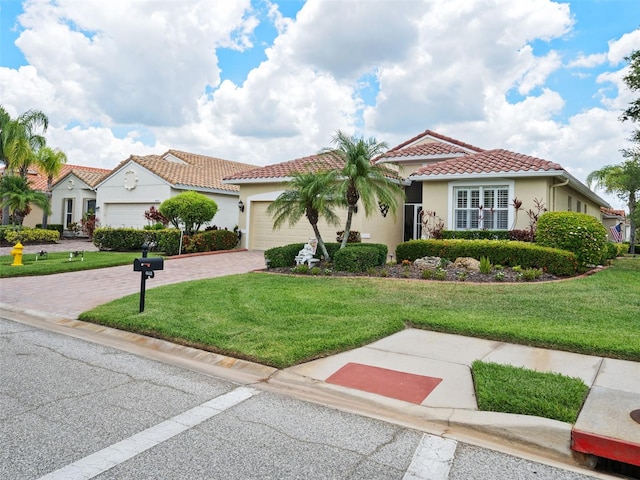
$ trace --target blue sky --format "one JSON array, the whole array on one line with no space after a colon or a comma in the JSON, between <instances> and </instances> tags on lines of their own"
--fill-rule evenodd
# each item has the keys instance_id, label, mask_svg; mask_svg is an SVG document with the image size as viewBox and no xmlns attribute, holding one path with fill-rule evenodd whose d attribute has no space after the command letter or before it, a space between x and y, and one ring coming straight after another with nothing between
<instances>
[{"instance_id":1,"label":"blue sky","mask_svg":"<svg viewBox=\"0 0 640 480\"><path fill-rule=\"evenodd\" d=\"M50 115L49 144L66 150L71 163L111 168L131 154L161 153L170 147L261 165L312 154L327 145L337 128L397 145L427 128L485 148L503 148L559 162L582 181L590 171L621 160L619 149L627 146L631 125L619 123L618 115L632 97L621 82L625 66L623 57L640 47L640 0L578 0L567 2L547 0L334 0L185 0L177 3L146 0L3 0L0 4L0 103L15 115L34 107Z\"/></svg>"}]
</instances>

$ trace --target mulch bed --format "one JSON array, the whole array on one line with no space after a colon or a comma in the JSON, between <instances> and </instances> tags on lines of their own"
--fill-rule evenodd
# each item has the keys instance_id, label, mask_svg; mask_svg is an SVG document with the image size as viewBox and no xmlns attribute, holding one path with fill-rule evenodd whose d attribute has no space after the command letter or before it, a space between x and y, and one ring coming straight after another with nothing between
<instances>
[{"instance_id":1,"label":"mulch bed","mask_svg":"<svg viewBox=\"0 0 640 480\"><path fill-rule=\"evenodd\" d=\"M530 280L524 278L523 272L519 272L505 266L502 270L494 270L489 274L483 274L477 271L466 270L463 268L455 268L451 266L445 269L446 274L446 278L438 278L432 277L431 280L438 281L445 281L475 283L498 283L519 282L524 283L541 282L557 280L563 278L546 273L535 279ZM318 266L320 270L319 275L324 275L325 268L330 268L332 277L374 277L404 279L423 279L423 269L414 265L406 266L400 264L388 265L376 267L368 272L354 273L334 270L331 265L325 265L321 263ZM294 274L294 268L290 267L282 268L269 268L269 273ZM310 275L310 273L306 273L303 275ZM502 273L497 276L498 272Z\"/></svg>"}]
</instances>

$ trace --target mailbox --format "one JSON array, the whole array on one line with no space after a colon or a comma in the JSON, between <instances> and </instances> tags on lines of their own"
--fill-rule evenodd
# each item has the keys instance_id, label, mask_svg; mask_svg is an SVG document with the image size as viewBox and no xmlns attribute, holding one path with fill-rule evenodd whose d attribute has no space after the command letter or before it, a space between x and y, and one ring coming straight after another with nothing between
<instances>
[{"instance_id":1,"label":"mailbox","mask_svg":"<svg viewBox=\"0 0 640 480\"><path fill-rule=\"evenodd\" d=\"M144 257L134 259L134 271L145 272L151 272L161 270L163 270L163 257Z\"/></svg>"}]
</instances>

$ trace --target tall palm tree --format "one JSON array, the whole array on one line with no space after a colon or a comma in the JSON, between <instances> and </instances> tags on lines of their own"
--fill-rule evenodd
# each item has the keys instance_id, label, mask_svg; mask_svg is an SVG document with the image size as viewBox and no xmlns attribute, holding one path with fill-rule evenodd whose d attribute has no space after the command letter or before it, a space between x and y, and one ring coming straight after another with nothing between
<instances>
[{"instance_id":1,"label":"tall palm tree","mask_svg":"<svg viewBox=\"0 0 640 480\"><path fill-rule=\"evenodd\" d=\"M383 142L377 142L373 137L366 140L354 136L350 137L338 130L332 139L333 148L325 148L323 152L330 152L340 157L344 162L344 166L340 172L341 190L347 203L347 216L341 248L345 247L350 234L353 214L358 201L361 200L367 217L377 211L380 204L386 205L395 217L399 204L399 200L403 198L404 194L402 187L393 181L394 173L380 164L373 164L373 159L387 150L387 144Z\"/></svg>"},{"instance_id":2,"label":"tall palm tree","mask_svg":"<svg viewBox=\"0 0 640 480\"><path fill-rule=\"evenodd\" d=\"M13 219L13 224L22 225L23 218L29 213L31 203L42 208L45 212L49 213L50 209L47 196L41 192L34 191L30 186L27 179L14 175L4 175L0 181L0 204L3 208L8 206L9 214Z\"/></svg>"},{"instance_id":3,"label":"tall palm tree","mask_svg":"<svg viewBox=\"0 0 640 480\"><path fill-rule=\"evenodd\" d=\"M317 173L305 172L305 173L293 173L291 179L287 184L286 190L275 199L269 206L267 211L274 219L274 228L280 228L284 222L288 221L290 225L295 225L305 215L311 225L325 259L329 262L330 258L318 227L318 222L321 216L331 225L339 225L339 218L332 209L342 203L337 187L335 172L323 172Z\"/></svg>"},{"instance_id":4,"label":"tall palm tree","mask_svg":"<svg viewBox=\"0 0 640 480\"><path fill-rule=\"evenodd\" d=\"M39 149L36 155L36 162L40 169L47 177L47 189L46 193L49 205L51 208L52 186L54 178L60 174L62 167L67 161L67 157L65 153L59 149L54 149L45 146ZM46 229L48 222L48 213L43 211L42 228Z\"/></svg>"},{"instance_id":5,"label":"tall palm tree","mask_svg":"<svg viewBox=\"0 0 640 480\"><path fill-rule=\"evenodd\" d=\"M615 194L622 200L626 202L628 207L631 226L631 248L630 253L635 254L636 210L640 196L640 147L633 150L623 150L623 156L629 159L620 164L604 166L600 169L590 173L587 177L587 184L590 188L592 183L597 187L603 188L606 193Z\"/></svg>"},{"instance_id":6,"label":"tall palm tree","mask_svg":"<svg viewBox=\"0 0 640 480\"><path fill-rule=\"evenodd\" d=\"M5 166L3 175L12 174L17 170L24 179L27 175L28 168L34 157L33 153L46 144L46 140L43 135L48 126L48 118L43 112L36 110L30 110L13 119L3 106L0 106L0 160ZM4 207L2 223L8 224L9 211Z\"/></svg>"}]
</instances>

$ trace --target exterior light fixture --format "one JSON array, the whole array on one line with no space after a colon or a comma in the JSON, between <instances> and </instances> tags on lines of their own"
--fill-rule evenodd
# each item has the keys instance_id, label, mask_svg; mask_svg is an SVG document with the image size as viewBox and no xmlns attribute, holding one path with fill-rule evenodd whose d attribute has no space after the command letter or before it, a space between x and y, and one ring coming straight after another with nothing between
<instances>
[{"instance_id":1,"label":"exterior light fixture","mask_svg":"<svg viewBox=\"0 0 640 480\"><path fill-rule=\"evenodd\" d=\"M244 204L241 199L238 203L238 207L240 211L240 212L244 212L244 208L245 208Z\"/></svg>"},{"instance_id":2,"label":"exterior light fixture","mask_svg":"<svg viewBox=\"0 0 640 480\"><path fill-rule=\"evenodd\" d=\"M389 206L388 204L383 203L379 203L379 208L381 213L383 217L386 217L390 207Z\"/></svg>"}]
</instances>

